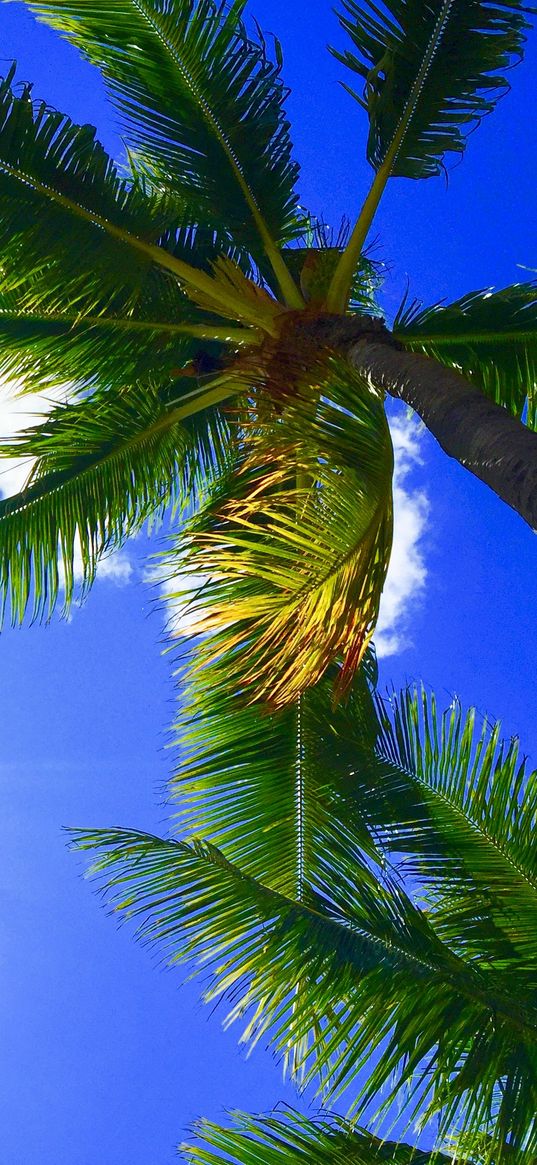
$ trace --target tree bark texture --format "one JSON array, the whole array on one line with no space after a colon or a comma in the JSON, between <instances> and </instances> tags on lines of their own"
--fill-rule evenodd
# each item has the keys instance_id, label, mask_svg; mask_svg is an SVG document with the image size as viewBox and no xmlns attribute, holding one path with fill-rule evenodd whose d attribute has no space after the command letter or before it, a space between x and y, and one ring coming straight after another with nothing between
<instances>
[{"instance_id":1,"label":"tree bark texture","mask_svg":"<svg viewBox=\"0 0 537 1165\"><path fill-rule=\"evenodd\" d=\"M385 335L379 343L372 335L350 344L346 349L346 355L356 369L368 377L374 385L403 400L415 410L446 453L455 459L487 485L525 520L533 530L537 530L537 435L473 387L458 373L423 355L403 351Z\"/></svg>"}]
</instances>

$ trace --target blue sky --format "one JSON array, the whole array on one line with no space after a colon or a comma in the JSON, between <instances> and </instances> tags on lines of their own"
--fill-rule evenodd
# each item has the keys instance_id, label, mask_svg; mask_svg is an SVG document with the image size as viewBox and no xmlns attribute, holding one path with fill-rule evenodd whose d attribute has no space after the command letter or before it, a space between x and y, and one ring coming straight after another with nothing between
<instances>
[{"instance_id":1,"label":"blue sky","mask_svg":"<svg viewBox=\"0 0 537 1165\"><path fill-rule=\"evenodd\" d=\"M218 1017L201 1009L195 984L179 988L181 977L155 969L151 957L108 919L79 873L78 860L66 853L61 826L130 825L156 831L167 828L161 794L171 760L164 747L174 696L167 658L161 656L162 617L155 605L156 592L143 581L145 540L140 538L98 582L84 607L75 611L71 621L3 633L0 639L2 730L0 749L0 1033L0 1159L8 1165L169 1165L175 1158L173 1149L196 1114L219 1119L228 1108L266 1109L293 1095L270 1056L259 1050L247 1063L235 1045L238 1032L222 1033ZM405 593L384 638L399 649L381 661L384 681L425 678L448 703L453 693L502 718L508 735L518 733L528 754L537 756L535 658L537 644L534 593L537 540L524 524L458 466L450 463L427 435L417 438L398 418L405 461L400 463L399 528L405 532L392 576ZM445 181L394 182L375 225L379 255L391 268L385 291L386 308L394 312L409 281L411 294L429 303L488 285L503 286L529 276L519 265L537 268L535 213L536 122L527 113L534 108L537 35L532 35L525 63L512 73L512 92L471 139L466 156ZM301 200L331 223L356 212L370 179L364 157L365 117L336 83L342 68L325 52L325 41L338 39L337 25L325 0L259 0L250 6L263 28L277 32L283 42L295 147L302 164ZM50 32L35 25L20 3L0 6L1 56L19 61L19 79L35 79L35 92L80 121L96 123L102 142L115 153L121 149L98 75Z\"/></svg>"}]
</instances>

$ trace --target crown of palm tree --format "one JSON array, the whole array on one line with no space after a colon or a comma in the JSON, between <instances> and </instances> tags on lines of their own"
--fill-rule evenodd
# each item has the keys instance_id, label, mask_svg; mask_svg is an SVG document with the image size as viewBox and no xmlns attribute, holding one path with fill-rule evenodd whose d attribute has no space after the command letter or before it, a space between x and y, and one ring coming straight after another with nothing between
<instances>
[{"instance_id":1,"label":"crown of palm tree","mask_svg":"<svg viewBox=\"0 0 537 1165\"><path fill-rule=\"evenodd\" d=\"M73 401L1 449L35 461L29 488L0 504L1 587L17 621L27 608L49 614L61 589L68 603L73 591L73 562L80 542L87 586L101 554L117 544L177 489L185 458L221 466L233 443L240 461L268 406L276 404L288 433L288 463L304 461L304 450L293 446L292 404L301 391L311 398L306 424L311 437L303 481L318 493L318 404L338 380L336 317L351 310L355 340L377 313L374 271L362 252L375 208L390 176L426 177L439 171L447 152L464 150L467 134L506 90L505 68L522 53L530 8L516 0L392 1L381 10L367 0L345 2L340 18L352 46L339 57L365 84L359 99L369 116L368 158L375 171L373 185L353 230L333 240L300 209L281 74L281 50L245 30L243 0L228 7L203 0L118 0L110 11L90 0L29 1L28 7L73 42L101 71L120 117L129 163L120 173L91 130L32 100L30 86L16 86L13 68L0 86L0 183L2 266L0 285L0 370L30 390L69 384ZM474 386L533 428L537 324L535 288L532 284L495 293L472 293L449 307L401 310L391 333L375 331L374 336L462 371ZM389 542L383 534L384 550L363 558L364 588L374 590L361 633L364 646L373 629ZM370 407L371 444L383 442L383 411ZM357 491L357 510L336 516L361 529L363 499ZM141 467L129 484L124 471L131 457ZM234 410L233 442L224 414L230 399ZM386 472L383 505L388 509L390 485ZM354 375L354 396L368 391ZM340 352L349 374L348 343ZM308 344L302 322L310 321Z\"/></svg>"}]
</instances>

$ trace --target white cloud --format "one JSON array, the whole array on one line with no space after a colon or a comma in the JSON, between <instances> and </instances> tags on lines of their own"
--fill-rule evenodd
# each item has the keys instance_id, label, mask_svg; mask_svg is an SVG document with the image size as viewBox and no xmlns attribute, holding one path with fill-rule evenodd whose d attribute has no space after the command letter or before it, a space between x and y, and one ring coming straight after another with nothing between
<instances>
[{"instance_id":1,"label":"white cloud","mask_svg":"<svg viewBox=\"0 0 537 1165\"><path fill-rule=\"evenodd\" d=\"M66 401L68 394L68 386L51 388L50 392L28 393L17 395L21 387L16 381L2 380L0 384L0 442L8 439L18 432L39 423L58 401ZM12 457L2 459L0 463L0 495L6 497L18 492L24 487L33 464L33 459ZM132 563L124 549L104 557L98 568L98 579L112 583L118 586L125 586L131 581L134 571ZM75 579L80 582L83 576L81 555L79 551L75 556Z\"/></svg>"},{"instance_id":2,"label":"white cloud","mask_svg":"<svg viewBox=\"0 0 537 1165\"><path fill-rule=\"evenodd\" d=\"M121 587L127 585L132 581L134 570L133 564L128 555L124 550L119 550L102 559L98 568L98 579L102 581L105 580Z\"/></svg>"},{"instance_id":3,"label":"white cloud","mask_svg":"<svg viewBox=\"0 0 537 1165\"><path fill-rule=\"evenodd\" d=\"M380 613L374 640L379 657L394 655L409 646L410 617L416 602L423 596L427 575L423 552L423 537L428 525L429 501L423 490L411 484L412 473L422 464L421 445L423 427L412 417L402 414L389 418L395 455L394 494L394 540L389 570L381 602Z\"/></svg>"},{"instance_id":4,"label":"white cloud","mask_svg":"<svg viewBox=\"0 0 537 1165\"><path fill-rule=\"evenodd\" d=\"M193 634L194 626L197 621L195 605L203 594L203 589L210 581L210 576L195 572L189 575L170 580L173 588L173 593L169 593L170 583L162 583L163 591L168 592L166 596L168 616L168 622L167 627L170 634L177 638L188 637Z\"/></svg>"},{"instance_id":5,"label":"white cloud","mask_svg":"<svg viewBox=\"0 0 537 1165\"><path fill-rule=\"evenodd\" d=\"M164 600L166 613L166 631L175 638L190 638L194 633L194 627L199 617L203 617L203 589L210 581L210 576L198 572L170 573L170 562L166 559L150 562L143 574L143 581L158 588Z\"/></svg>"},{"instance_id":6,"label":"white cloud","mask_svg":"<svg viewBox=\"0 0 537 1165\"><path fill-rule=\"evenodd\" d=\"M18 432L38 423L50 410L55 402L66 398L66 390L56 389L48 393L28 393L21 395L16 395L21 389L21 385L16 381L1 380L0 385L0 443L12 437ZM13 458L2 459L0 465L0 493L4 496L8 496L19 491L23 488L32 467L32 459Z\"/></svg>"}]
</instances>

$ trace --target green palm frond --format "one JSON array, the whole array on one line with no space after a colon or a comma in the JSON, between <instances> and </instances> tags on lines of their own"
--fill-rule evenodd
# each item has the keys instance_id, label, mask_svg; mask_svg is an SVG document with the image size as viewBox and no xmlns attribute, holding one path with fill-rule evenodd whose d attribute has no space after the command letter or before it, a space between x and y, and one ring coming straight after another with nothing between
<instances>
[{"instance_id":1,"label":"green palm frond","mask_svg":"<svg viewBox=\"0 0 537 1165\"><path fill-rule=\"evenodd\" d=\"M71 301L69 284L49 282L48 266L23 282L18 264L3 267L0 277L0 375L16 379L28 391L50 390L52 384L87 387L121 386L148 377L167 382L192 360L207 367L225 353L255 343L260 337L253 328L234 328L216 315L203 312L184 294L176 280L156 265L141 257L135 281L123 288L121 268L116 271L117 282L100 296L97 284L92 290L95 299L86 304ZM254 276L247 256L234 247L229 239L205 228L177 224L158 239L170 255L209 274L218 257L224 255L241 268L246 276ZM86 273L91 287L93 272ZM109 257L112 266L116 258L112 252Z\"/></svg>"},{"instance_id":2,"label":"green palm frond","mask_svg":"<svg viewBox=\"0 0 537 1165\"><path fill-rule=\"evenodd\" d=\"M290 706L271 713L260 704L247 703L233 684L235 660L224 652L202 669L197 668L195 653L191 677L182 688L176 740L179 761L171 783L171 797L177 810L177 832L182 836L201 836L217 846L238 867L280 892L303 901L316 886L320 868L330 854L336 879L340 854L348 864L354 856L359 863L364 852L374 860L381 860L357 802L347 795L348 769L344 763L340 769L332 748L338 712L333 710L334 669ZM347 699L362 724L374 719L371 690L364 667L360 669Z\"/></svg>"},{"instance_id":3,"label":"green palm frond","mask_svg":"<svg viewBox=\"0 0 537 1165\"><path fill-rule=\"evenodd\" d=\"M224 650L204 664L204 646L197 646L191 668L181 667L181 705L175 742L180 762L171 782L171 796L178 809L174 830L184 837L204 836L243 872L262 880L265 885L297 901L311 902L326 879L327 864L331 864L333 880L337 883L344 868L353 867L356 894L363 880L371 881L363 856L374 862L382 859L357 803L348 794L348 769L333 762L334 723L339 713L332 708L338 670L332 667L319 683L298 697L293 705L272 712L262 705L248 701L247 692L241 691L235 653ZM377 664L369 650L344 705L351 704L362 727L361 742L371 744L370 725L376 725L372 694ZM291 1044L285 1053L292 1071L301 1072L306 1040ZM295 1006L307 985L298 980L294 986ZM214 653L214 643L209 644L207 655Z\"/></svg>"},{"instance_id":4,"label":"green palm frond","mask_svg":"<svg viewBox=\"0 0 537 1165\"><path fill-rule=\"evenodd\" d=\"M517 739L502 743L500 723L476 723L475 708L464 714L457 700L440 716L435 698L422 689L406 689L379 708L381 728L376 747L378 765L374 765L370 793L373 807L380 787L383 805L380 811L382 843L401 853L413 855L406 859L407 871L431 889L435 926L450 940L467 948L470 942L496 965L533 965L537 984L537 852L534 835L537 818L537 773L527 771ZM367 792L357 794L366 807Z\"/></svg>"},{"instance_id":5,"label":"green palm frond","mask_svg":"<svg viewBox=\"0 0 537 1165\"><path fill-rule=\"evenodd\" d=\"M18 95L12 88L14 68L0 84L0 242L2 253L2 290L13 293L22 286L28 305L55 312L63 307L92 315L119 306L126 312L139 302L141 285L151 264L170 274L190 291L215 297L215 280L206 272L207 252L202 248L200 266L196 257L196 234L189 226L184 204L177 196L165 195L143 178L124 180L97 141L92 126L78 126L63 115L31 100L30 87L22 86ZM242 319L242 309L248 311L231 284L219 290L218 306L225 318ZM220 237L225 241L223 252L235 259L227 230L213 232L213 252Z\"/></svg>"},{"instance_id":6,"label":"green palm frond","mask_svg":"<svg viewBox=\"0 0 537 1165\"><path fill-rule=\"evenodd\" d=\"M478 722L474 708L465 714L457 700L440 716L435 698L423 688L408 688L386 700L376 699L376 713L369 704L350 700L332 712L330 737L318 739L317 760L321 767L332 765L346 791L347 802L363 817L362 826L391 863L397 863L399 874L427 905L433 926L463 953L472 951L495 967L535 967L537 958L537 859L533 840L537 811L537 780L520 756L518 740L502 742L499 723Z\"/></svg>"},{"instance_id":7,"label":"green palm frond","mask_svg":"<svg viewBox=\"0 0 537 1165\"><path fill-rule=\"evenodd\" d=\"M480 956L502 966L537 958L537 864L533 836L537 812L537 782L519 757L518 741L502 744L499 724L476 726L474 710L465 715L456 701L440 718L434 697L419 689L405 690L375 711L367 678L359 672L344 702L333 708L333 677L331 673L290 708L271 713L237 695L236 659L211 641L197 647L177 726L180 762L172 782L172 797L182 805L181 828L212 841L240 867L288 894L298 884L302 893L315 886L318 852L331 850L337 864L339 847L334 840L338 835L350 854L354 848L378 860L381 853L403 861L401 873L429 890L434 924L466 951L471 942Z\"/></svg>"},{"instance_id":8,"label":"green palm frond","mask_svg":"<svg viewBox=\"0 0 537 1165\"><path fill-rule=\"evenodd\" d=\"M224 366L225 358L255 343L258 337L253 328L233 327L199 312L185 310L185 301L175 283L156 288L159 294L152 303L146 287L135 309L129 312L120 309L81 315L68 306L56 311L33 305L31 293L27 296L21 287L14 293L0 293L0 376L16 380L24 391L50 391L52 385L69 385L73 392L99 387L114 387L119 390L126 384L147 379L164 384L197 368L201 373Z\"/></svg>"},{"instance_id":9,"label":"green palm frond","mask_svg":"<svg viewBox=\"0 0 537 1165\"><path fill-rule=\"evenodd\" d=\"M285 90L280 77L280 66L270 59L269 47L261 38L256 44L246 32L242 17L245 0L236 0L229 6L207 0L118 0L108 7L94 0L29 0L28 5L40 18L64 33L102 72L120 114L128 142L156 172L160 180L180 193L195 219L228 229L260 261L267 252L286 291L297 293L275 246L297 233L296 165L292 159L289 128L284 111Z\"/></svg>"},{"instance_id":10,"label":"green palm frond","mask_svg":"<svg viewBox=\"0 0 537 1165\"><path fill-rule=\"evenodd\" d=\"M358 866L341 867L336 883L329 864L325 882L307 904L291 900L241 871L212 846L202 842L167 841L134 831L74 831L78 848L101 851L93 868L115 914L137 921L137 936L146 943L158 943L168 964L186 961L204 973L206 1002L231 997L229 1020L247 1018L243 1038L251 1042L267 1036L280 1055L300 1047L302 1062L292 1064L295 1074L306 1068L306 1080L324 1078L325 1097L332 1098L354 1084L359 1112L385 1088L384 1110L407 1084L426 1119L438 1113L441 1135L457 1126L466 1133L494 1122L492 1152L506 1140L534 1152L537 1146L534 1098L537 1081L537 997L529 993L524 975L503 977L460 958L439 940L427 919L394 884L362 878L359 896L355 890ZM364 1084L356 1079L367 1062L369 1074Z\"/></svg>"},{"instance_id":11,"label":"green palm frond","mask_svg":"<svg viewBox=\"0 0 537 1165\"><path fill-rule=\"evenodd\" d=\"M0 447L0 455L35 460L27 486L19 494L0 500L0 586L2 609L9 605L13 622L21 621L29 605L35 618L50 615L62 590L68 606L75 588L77 559L81 559L83 594L93 581L100 556L119 545L152 514L158 514L169 501L187 495L216 467L221 470L228 438L227 426L214 405L230 390L220 381L170 404L147 384L117 392L104 392L81 402L56 406L40 425L19 434ZM202 418L195 414L204 408Z\"/></svg>"},{"instance_id":12,"label":"green palm frond","mask_svg":"<svg viewBox=\"0 0 537 1165\"><path fill-rule=\"evenodd\" d=\"M154 379L169 378L196 357L200 351L209 352L212 344L185 336L184 325L105 314L81 318L77 313L51 312L8 305L13 298L0 295L0 372L3 377L16 379L28 391L50 390L52 385L68 384L75 390L98 385L120 388L125 384L151 375ZM219 347L214 344L215 358Z\"/></svg>"},{"instance_id":13,"label":"green palm frond","mask_svg":"<svg viewBox=\"0 0 537 1165\"><path fill-rule=\"evenodd\" d=\"M524 284L517 284L495 291L489 289L470 293L449 305L438 304L424 309L417 304L403 304L394 323L394 333L407 349L431 356L447 366L456 368L474 385L533 429L537 429L537 283L531 282Z\"/></svg>"},{"instance_id":14,"label":"green palm frond","mask_svg":"<svg viewBox=\"0 0 537 1165\"><path fill-rule=\"evenodd\" d=\"M446 1149L451 1152L451 1160L455 1165L468 1159L477 1164L493 1160L504 1165L533 1165L534 1157L531 1152L515 1149L508 1140L500 1147L492 1147L490 1133L484 1131L476 1136L475 1131L468 1136L455 1133L446 1137Z\"/></svg>"},{"instance_id":15,"label":"green palm frond","mask_svg":"<svg viewBox=\"0 0 537 1165\"><path fill-rule=\"evenodd\" d=\"M362 94L352 93L368 113L370 129L366 156L376 171L388 166L391 175L419 178L440 174L445 153L464 150L468 134L509 88L504 72L522 55L528 23L525 16L533 10L519 0L384 0L382 8L371 0L342 0L341 24L353 42L354 49L334 54L365 82Z\"/></svg>"},{"instance_id":16,"label":"green palm frond","mask_svg":"<svg viewBox=\"0 0 537 1165\"><path fill-rule=\"evenodd\" d=\"M410 1145L383 1140L337 1116L306 1117L290 1109L256 1117L243 1112L233 1112L233 1126L225 1127L203 1119L196 1122L192 1131L196 1139L194 1143L185 1143L180 1146L181 1153L189 1165L289 1165L400 1165L450 1165L452 1157L437 1151L425 1152Z\"/></svg>"},{"instance_id":17,"label":"green palm frond","mask_svg":"<svg viewBox=\"0 0 537 1165\"><path fill-rule=\"evenodd\" d=\"M243 430L243 458L231 478L225 478L205 508L182 534L175 567L179 580L198 573L209 581L191 607L192 634L210 634L209 652L238 653L241 688L277 707L291 702L318 679L339 653L343 663L339 681L342 691L358 667L373 631L389 559L392 530L391 487L393 452L382 401L341 358L329 355L307 371L308 385L284 386L282 406L268 407L262 389L257 404L261 418L248 421ZM280 360L277 371L286 380Z\"/></svg>"},{"instance_id":18,"label":"green palm frond","mask_svg":"<svg viewBox=\"0 0 537 1165\"><path fill-rule=\"evenodd\" d=\"M98 285L92 289L91 303L72 302L70 282L51 282L47 266L23 282L18 263L3 266L0 277L0 375L15 378L27 391L50 390L51 384L69 384L73 387L118 387L144 379L167 382L192 361L208 367L226 350L239 350L260 338L254 329L235 327L197 308L169 274L141 257L135 280L123 288L120 269L113 271L117 281L101 296ZM193 263L207 275L221 254L242 268L244 275L254 275L247 258L225 237L199 227L177 225L165 231L158 242L171 255L184 262ZM111 253L108 260L114 263L116 257Z\"/></svg>"},{"instance_id":19,"label":"green palm frond","mask_svg":"<svg viewBox=\"0 0 537 1165\"><path fill-rule=\"evenodd\" d=\"M149 257L120 242L116 236L100 228L92 219L106 220L111 227L153 243L170 224L171 207L120 178L111 160L97 141L92 126L79 126L42 104L33 104L29 87L19 87L19 96L12 88L14 68L0 85L0 179L2 282L5 289L15 291L19 286L51 310L67 304L81 311L102 310L109 301L122 296L126 310L136 300L140 281L149 264Z\"/></svg>"},{"instance_id":20,"label":"green palm frond","mask_svg":"<svg viewBox=\"0 0 537 1165\"><path fill-rule=\"evenodd\" d=\"M342 0L343 13L338 17L356 49L333 53L365 82L362 96L345 86L367 112L370 126L366 155L376 174L348 243L336 269L327 298L328 310L345 311L355 267L389 178L393 176L424 178L441 173L446 153L464 151L467 136L509 88L503 73L522 55L528 23L525 18L532 9L518 0L384 0L381 8L371 0Z\"/></svg>"}]
</instances>

